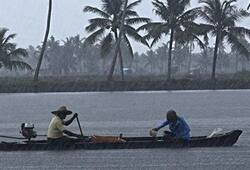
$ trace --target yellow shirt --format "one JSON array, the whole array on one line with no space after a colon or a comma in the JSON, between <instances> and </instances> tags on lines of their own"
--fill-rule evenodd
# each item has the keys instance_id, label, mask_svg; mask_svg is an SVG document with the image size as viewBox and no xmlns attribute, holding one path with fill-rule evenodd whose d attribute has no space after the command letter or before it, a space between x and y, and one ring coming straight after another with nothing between
<instances>
[{"instance_id":1,"label":"yellow shirt","mask_svg":"<svg viewBox=\"0 0 250 170\"><path fill-rule=\"evenodd\" d=\"M52 138L54 139L58 138L63 137L63 130L65 130L63 123L63 122L58 116L54 116L56 117L53 117L49 125L47 136L48 138Z\"/></svg>"}]
</instances>

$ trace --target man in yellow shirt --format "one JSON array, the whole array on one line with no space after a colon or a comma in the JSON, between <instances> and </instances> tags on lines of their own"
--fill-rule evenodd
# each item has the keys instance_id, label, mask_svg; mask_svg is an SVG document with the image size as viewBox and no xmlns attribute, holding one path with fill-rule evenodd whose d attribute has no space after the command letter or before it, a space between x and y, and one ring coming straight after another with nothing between
<instances>
[{"instance_id":1,"label":"man in yellow shirt","mask_svg":"<svg viewBox=\"0 0 250 170\"><path fill-rule=\"evenodd\" d=\"M77 113L74 114L72 118L66 121L64 121L67 115L71 115L73 111L67 110L66 106L61 106L58 110L54 111L51 113L55 115L52 119L49 125L48 131L47 135L48 143L55 146L61 146L66 142L73 141L72 138L66 137L69 136L75 137L79 138L83 136L76 134L68 130L66 130L64 126L66 126L70 125L73 121L73 120L77 118ZM68 136L63 136L66 135Z\"/></svg>"}]
</instances>

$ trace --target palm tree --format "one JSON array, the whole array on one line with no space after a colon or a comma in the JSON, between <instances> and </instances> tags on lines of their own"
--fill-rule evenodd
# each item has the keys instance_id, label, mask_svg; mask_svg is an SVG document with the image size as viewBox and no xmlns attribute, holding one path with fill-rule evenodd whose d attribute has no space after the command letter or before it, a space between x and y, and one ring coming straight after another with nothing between
<instances>
[{"instance_id":1,"label":"palm tree","mask_svg":"<svg viewBox=\"0 0 250 170\"><path fill-rule=\"evenodd\" d=\"M54 75L59 75L62 71L63 67L62 69L61 62L63 61L62 56L63 55L62 48L60 45L60 41L56 40L54 36L51 36L50 39L47 40L47 48L44 54L44 65L46 70L47 68L49 72ZM38 50L40 54L41 48L40 46ZM42 65L41 68L43 67Z\"/></svg>"},{"instance_id":2,"label":"palm tree","mask_svg":"<svg viewBox=\"0 0 250 170\"><path fill-rule=\"evenodd\" d=\"M122 80L124 80L123 62L123 60L121 52L121 42L124 34L124 30L125 20L126 15L128 8L127 10L128 4L128 0L124 0L122 13L121 18L121 20L119 26L119 35L117 40L116 38L116 44L114 57L112 61L111 68L108 76L108 80L112 80L112 76L115 69L115 65L118 54L119 52L120 65Z\"/></svg>"},{"instance_id":3,"label":"palm tree","mask_svg":"<svg viewBox=\"0 0 250 170\"><path fill-rule=\"evenodd\" d=\"M147 51L145 56L146 62L144 66L144 68L150 68L150 72L151 74L155 74L157 73L156 68L159 68L160 61L159 60L159 56L157 55L156 54L154 51L150 50L151 51Z\"/></svg>"},{"instance_id":4,"label":"palm tree","mask_svg":"<svg viewBox=\"0 0 250 170\"><path fill-rule=\"evenodd\" d=\"M39 73L43 58L45 50L46 50L46 46L49 34L51 20L52 8L52 0L49 0L48 16L47 17L47 25L44 39L41 52L39 58L35 72L34 79L35 82L39 81L38 80Z\"/></svg>"},{"instance_id":5,"label":"palm tree","mask_svg":"<svg viewBox=\"0 0 250 170\"><path fill-rule=\"evenodd\" d=\"M163 45L157 48L156 51L157 56L159 57L160 62L159 66L160 72L160 74L164 75L162 74L167 73L166 66L167 57L165 56L167 56L168 46L167 44L163 44Z\"/></svg>"},{"instance_id":6,"label":"palm tree","mask_svg":"<svg viewBox=\"0 0 250 170\"><path fill-rule=\"evenodd\" d=\"M15 70L19 69L24 70L32 70L31 66L22 60L22 57L27 57L28 55L25 49L19 48L16 47L16 44L10 42L10 40L15 38L17 34L13 34L7 35L6 34L8 31L8 29L2 28L0 30L0 68L4 67L5 68L9 70Z\"/></svg>"},{"instance_id":7,"label":"palm tree","mask_svg":"<svg viewBox=\"0 0 250 170\"><path fill-rule=\"evenodd\" d=\"M208 23L201 25L206 28L208 33L210 32L212 36L216 37L215 43L213 59L212 73L211 78L214 82L215 79L216 65L217 62L218 50L220 46L223 42L225 40L231 45L233 49L237 49L240 53L248 57L250 53L244 45L239 39L242 38L246 36L246 35L250 37L250 30L246 28L236 26L236 22L245 17L248 17L250 14L246 12L246 11L242 9L238 9L234 2L237 2L237 0L199 0L200 3L204 4L199 13L202 18Z\"/></svg>"},{"instance_id":8,"label":"palm tree","mask_svg":"<svg viewBox=\"0 0 250 170\"><path fill-rule=\"evenodd\" d=\"M101 9L95 7L87 6L84 8L84 12L88 12L95 13L101 17L90 19L89 22L90 24L85 28L87 32L92 33L85 39L85 44L91 45L100 42L101 46L101 54L103 57L110 53L113 48L112 47L119 39L120 28L125 4L126 1L122 0L102 0L103 4ZM140 35L139 35L137 31L133 26L142 23L149 23L150 19L143 17L139 17L136 11L132 9L139 4L140 4L141 0L136 1L131 3L127 5L126 12L125 11L124 29L122 37L122 41L126 44L131 56L133 56L133 49L129 40L129 37L133 39L138 42L140 42L148 46L146 40ZM111 72L109 77L113 77L113 72L116 62L116 56L115 56L111 66ZM122 58L120 46L119 47L119 53L120 63Z\"/></svg>"},{"instance_id":9,"label":"palm tree","mask_svg":"<svg viewBox=\"0 0 250 170\"><path fill-rule=\"evenodd\" d=\"M167 2L163 2L159 0L153 0L154 11L156 15L158 15L162 20L162 22L154 22L146 24L139 28L139 30L147 30L149 34L145 37L149 39L153 37L152 46L156 43L161 39L163 35L170 35L169 45L168 52L168 80L172 79L171 78L171 73L173 42L183 43L187 41L196 40L201 44L202 44L201 40L198 38L199 30L199 25L194 22L194 21L198 16L197 12L200 8L197 8L186 10L190 3L190 0L164 0Z\"/></svg>"},{"instance_id":10,"label":"palm tree","mask_svg":"<svg viewBox=\"0 0 250 170\"><path fill-rule=\"evenodd\" d=\"M77 70L76 66L78 58L79 58L78 55L79 53L80 55L81 45L80 37L78 36L74 37L72 37L66 38L66 41L63 41L63 52L61 60L64 60L61 63L65 74L67 74L71 71L75 71Z\"/></svg>"},{"instance_id":11,"label":"palm tree","mask_svg":"<svg viewBox=\"0 0 250 170\"><path fill-rule=\"evenodd\" d=\"M83 45L83 41L84 39L79 36L81 35L75 35L77 36L67 38L66 41L70 41L68 43L72 44L71 45L72 50L73 48L73 54L74 58L76 58L74 62L77 63L77 67L75 66L74 66L76 70L81 72L80 70L82 69L85 50L84 46ZM66 46L66 43L65 44Z\"/></svg>"}]
</instances>

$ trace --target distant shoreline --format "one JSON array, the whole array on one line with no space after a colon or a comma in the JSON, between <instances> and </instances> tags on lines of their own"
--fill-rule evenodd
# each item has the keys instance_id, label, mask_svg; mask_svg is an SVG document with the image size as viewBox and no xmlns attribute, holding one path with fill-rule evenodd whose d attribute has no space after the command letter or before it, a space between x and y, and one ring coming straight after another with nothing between
<instances>
[{"instance_id":1,"label":"distant shoreline","mask_svg":"<svg viewBox=\"0 0 250 170\"><path fill-rule=\"evenodd\" d=\"M132 79L123 81L117 80L109 82L105 80L92 79L70 78L42 78L36 85L31 78L0 78L0 93L30 93L53 92L97 92L120 91L158 91L191 90L211 90L234 89L250 89L250 80L241 80L233 79L217 80L215 84L209 80L197 80L183 79L167 81L168 80L148 79Z\"/></svg>"}]
</instances>

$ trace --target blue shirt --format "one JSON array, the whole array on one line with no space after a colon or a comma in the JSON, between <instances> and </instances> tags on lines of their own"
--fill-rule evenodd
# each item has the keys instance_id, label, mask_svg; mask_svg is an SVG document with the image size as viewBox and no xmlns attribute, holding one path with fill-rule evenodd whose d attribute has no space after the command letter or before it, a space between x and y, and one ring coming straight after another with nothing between
<instances>
[{"instance_id":1,"label":"blue shirt","mask_svg":"<svg viewBox=\"0 0 250 170\"><path fill-rule=\"evenodd\" d=\"M156 128L157 131L162 128L168 125L169 125L169 128L171 132L175 135L175 137L184 139L189 140L190 138L190 128L186 122L182 117L177 117L177 121L175 122L171 122L167 121L163 122L160 126Z\"/></svg>"}]
</instances>

